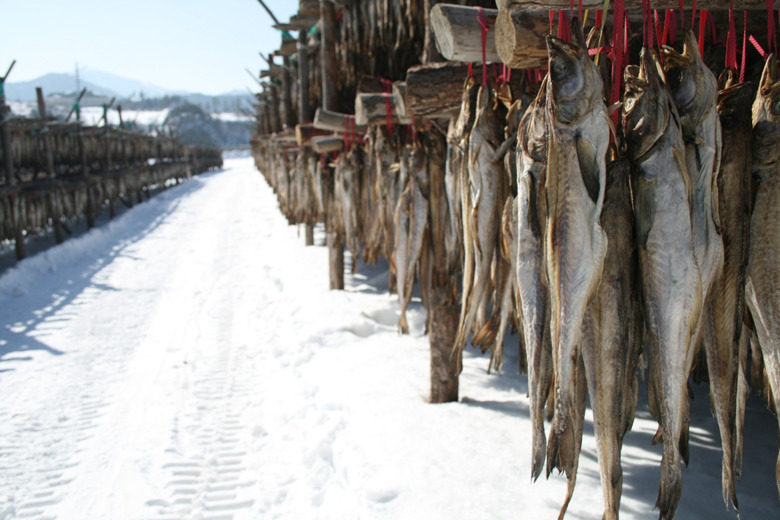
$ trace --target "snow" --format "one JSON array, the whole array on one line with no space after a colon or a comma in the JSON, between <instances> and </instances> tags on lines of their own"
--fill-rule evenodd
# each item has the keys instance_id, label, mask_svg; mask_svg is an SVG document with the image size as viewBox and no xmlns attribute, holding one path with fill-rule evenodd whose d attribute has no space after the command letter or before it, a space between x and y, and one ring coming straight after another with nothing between
<instances>
[{"instance_id":1,"label":"snow","mask_svg":"<svg viewBox=\"0 0 780 520\"><path fill-rule=\"evenodd\" d=\"M122 118L124 122L134 122L141 127L156 126L161 126L164 122L170 109L167 108L159 110L122 110ZM101 119L103 115L103 107L82 107L80 111L81 121L88 125L96 125ZM119 112L113 108L108 111L108 120L110 125L118 126L119 122Z\"/></svg>"},{"instance_id":2,"label":"snow","mask_svg":"<svg viewBox=\"0 0 780 520\"><path fill-rule=\"evenodd\" d=\"M487 358L470 349L465 355L459 403L428 405L428 339L423 334L425 312L416 298L409 312L412 335L397 334L398 301L387 293L387 266L359 266L343 291L328 291L327 250L320 245L306 248L299 230L286 225L273 194L248 157L228 159L224 171L202 175L159 194L107 224L24 261L0 275L0 518L119 519L474 519L556 518L565 492L565 478L556 475L530 483L530 428L525 377L517 374L517 336L506 338L507 362L502 374L486 374ZM684 470L684 488L677 519L734 519L721 500L719 438L704 386L696 386L692 409L691 466ZM738 486L742 518L776 518L780 509L774 479L777 422L759 401L751 397L747 416L744 474ZM656 426L648 414L644 386L637 419L625 443L622 518L654 518L661 446L650 446ZM567 519L599 518L602 504L591 418L588 414L577 485ZM316 244L323 244L323 230L317 227Z\"/></svg>"}]
</instances>

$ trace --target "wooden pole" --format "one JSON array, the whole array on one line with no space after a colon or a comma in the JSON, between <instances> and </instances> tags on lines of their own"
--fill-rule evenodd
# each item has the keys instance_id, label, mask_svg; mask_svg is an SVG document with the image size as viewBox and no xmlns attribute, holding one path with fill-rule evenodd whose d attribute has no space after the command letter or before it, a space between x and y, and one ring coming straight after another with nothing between
<instances>
[{"instance_id":1,"label":"wooden pole","mask_svg":"<svg viewBox=\"0 0 780 520\"><path fill-rule=\"evenodd\" d=\"M284 128L293 128L295 124L292 95L292 80L290 72L290 61L288 56L283 56L283 62L284 68L281 76L282 100L282 105L284 116Z\"/></svg>"},{"instance_id":2,"label":"wooden pole","mask_svg":"<svg viewBox=\"0 0 780 520\"><path fill-rule=\"evenodd\" d=\"M320 45L322 105L323 109L335 112L339 110L338 103L338 77L339 73L336 52L336 16L334 4L329 0L320 0L320 23L321 41ZM327 235L327 244L329 252L330 268L330 289L335 290L344 290L344 248L345 240L344 235L329 228ZM328 168L329 175L333 175L332 169ZM333 194L331 189L329 196L332 200ZM328 207L336 207L331 202Z\"/></svg>"},{"instance_id":3,"label":"wooden pole","mask_svg":"<svg viewBox=\"0 0 780 520\"><path fill-rule=\"evenodd\" d=\"M308 148L303 148L301 136L298 130L311 119L309 97L309 64L308 43L307 38L308 34L308 30L300 29L299 34L297 50L298 56L298 91L299 97L298 101L299 107L298 113L299 119L299 125L296 126L296 136L298 139L298 144L302 147L302 159L304 166L304 175L308 174L308 165L313 159L312 154ZM307 221L305 224L305 246L314 246L314 223ZM307 189L311 189L311 181L306 183Z\"/></svg>"},{"instance_id":4,"label":"wooden pole","mask_svg":"<svg viewBox=\"0 0 780 520\"><path fill-rule=\"evenodd\" d=\"M427 171L430 189L429 198L429 230L432 238L429 242L429 253L433 267L433 272L428 281L430 301L426 303L428 313L430 357L430 403L454 402L458 400L459 382L459 359L452 356L452 349L455 342L459 315L457 297L457 277L448 271L447 255L442 244L434 244L444 235L437 235L436 231L445 229L448 224L444 219L448 219L449 211L441 211L447 203L444 185L444 167L446 160L446 137L433 128L422 133L422 145L427 157ZM423 64L431 63L436 57L432 49L432 32L430 23L426 23L426 48L423 55ZM434 0L425 0L425 13L429 13ZM409 84L407 75L407 104Z\"/></svg>"},{"instance_id":5,"label":"wooden pole","mask_svg":"<svg viewBox=\"0 0 780 520\"><path fill-rule=\"evenodd\" d=\"M36 87L36 91L39 115L41 120L41 133L45 157L46 170L47 176L51 179L55 179L56 175L51 144L51 137L48 131L45 100L42 87ZM52 193L49 199L49 211L51 218L56 244L64 243L64 235L61 220L54 202Z\"/></svg>"},{"instance_id":6,"label":"wooden pole","mask_svg":"<svg viewBox=\"0 0 780 520\"><path fill-rule=\"evenodd\" d=\"M13 60L5 75L0 78L0 140L2 144L4 159L4 166L6 174L6 184L13 187L17 185L17 180L14 173L13 156L13 151L8 130L7 120L10 114L10 108L6 103L4 88L4 84L7 77L15 64L15 60ZM19 222L14 222L15 247L17 260L25 259L27 255L24 232ZM18 198L14 203L19 204ZM16 195L21 196L21 192Z\"/></svg>"},{"instance_id":7,"label":"wooden pole","mask_svg":"<svg viewBox=\"0 0 780 520\"><path fill-rule=\"evenodd\" d=\"M495 23L495 39L497 52L502 62L512 68L539 68L546 67L548 59L545 37L549 32L549 15L547 10L533 9L517 9L515 10L500 10Z\"/></svg>"}]
</instances>

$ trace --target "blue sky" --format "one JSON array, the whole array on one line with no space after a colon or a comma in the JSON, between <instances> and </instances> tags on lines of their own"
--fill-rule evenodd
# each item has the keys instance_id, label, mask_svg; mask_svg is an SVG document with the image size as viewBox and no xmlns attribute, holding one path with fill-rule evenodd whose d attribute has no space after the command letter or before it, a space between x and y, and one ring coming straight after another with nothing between
<instances>
[{"instance_id":1,"label":"blue sky","mask_svg":"<svg viewBox=\"0 0 780 520\"><path fill-rule=\"evenodd\" d=\"M1 0L3 25L0 31L0 75L4 74L13 59L18 60L7 81L28 81L49 72L73 72L76 66L108 72L171 89L217 94L247 87L257 91L256 85L246 72L247 67L256 74L265 65L257 52L268 53L278 48L281 40L280 32L271 27L272 20L256 0L30 0ZM298 9L298 0L265 0L280 21L287 21Z\"/></svg>"}]
</instances>

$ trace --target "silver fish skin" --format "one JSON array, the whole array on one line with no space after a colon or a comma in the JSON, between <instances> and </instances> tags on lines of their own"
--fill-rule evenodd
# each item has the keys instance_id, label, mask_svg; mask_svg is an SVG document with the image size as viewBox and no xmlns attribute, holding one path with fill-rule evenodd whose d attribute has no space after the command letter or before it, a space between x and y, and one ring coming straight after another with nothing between
<instances>
[{"instance_id":1,"label":"silver fish skin","mask_svg":"<svg viewBox=\"0 0 780 520\"><path fill-rule=\"evenodd\" d=\"M464 240L464 246L474 248L474 277L468 294L464 286L461 309L461 318L456 336L454 349L461 352L465 345L468 334L482 326L478 317L490 293L491 271L498 241L501 213L506 196L506 175L503 170L503 164L492 162L493 154L503 141L503 121L505 117L505 110L502 104L495 104L495 94L490 87L482 85L478 94L476 119L469 140L468 168L472 198L472 205L462 210L470 212L470 230L472 242L470 247Z\"/></svg>"},{"instance_id":2,"label":"silver fish skin","mask_svg":"<svg viewBox=\"0 0 780 520\"><path fill-rule=\"evenodd\" d=\"M600 282L608 241L599 221L603 202L606 177L606 155L609 142L609 126L600 73L589 57L579 22L572 26L577 44L568 43L548 35L549 75L547 87L548 152L546 185L548 217L546 228L546 269L549 282L551 315L550 324L555 392L555 411L548 439L547 456L547 475L554 467L566 473L568 483L566 499L561 511L563 517L574 490L584 416L585 386L581 355L582 325L588 303L593 298Z\"/></svg>"},{"instance_id":3,"label":"silver fish skin","mask_svg":"<svg viewBox=\"0 0 780 520\"><path fill-rule=\"evenodd\" d=\"M780 195L780 178L777 167L780 156L780 70L775 57L771 55L766 62L753 106L753 176L757 183L754 206L750 224L749 260L746 275L746 302L751 314L764 365L764 372L773 396L775 409L780 410L780 272L777 268L776 252L780 241L780 206L777 202ZM776 476L778 492L780 496L780 453L776 463Z\"/></svg>"},{"instance_id":4,"label":"silver fish skin","mask_svg":"<svg viewBox=\"0 0 780 520\"><path fill-rule=\"evenodd\" d=\"M723 142L719 175L717 179L717 199L724 258L721 275L715 280L709 299L713 334L712 341L705 343L712 407L718 422L723 453L722 460L722 488L724 501L728 507L729 501L738 511L738 503L734 481L741 466L741 433L744 420L744 402L747 396L746 353L739 353L747 348L747 334L742 335L745 312L744 286L748 257L749 224L752 199L752 130L750 106L754 98L754 86L748 83L740 83L720 91L718 97L718 110L721 123Z\"/></svg>"},{"instance_id":5,"label":"silver fish skin","mask_svg":"<svg viewBox=\"0 0 780 520\"><path fill-rule=\"evenodd\" d=\"M605 197L600 222L607 236L608 246L601 283L595 297L588 308L583 328L582 352L593 417L604 504L603 520L616 520L619 516L619 509L622 492L622 479L621 453L624 436L632 426L636 408L638 391L636 369L641 348L642 325L639 296L638 257L634 232L634 220L630 186L631 164L626 158L620 158L608 164Z\"/></svg>"},{"instance_id":6,"label":"silver fish skin","mask_svg":"<svg viewBox=\"0 0 780 520\"><path fill-rule=\"evenodd\" d=\"M395 243L391 266L395 273L400 307L401 311L398 322L399 332L403 334L409 334L409 329L406 314L406 309L411 298L411 290L407 268L409 253L409 247L410 225L412 209L412 191L413 179L408 178L406 186L397 204L394 215L395 237Z\"/></svg>"},{"instance_id":7,"label":"silver fish skin","mask_svg":"<svg viewBox=\"0 0 780 520\"><path fill-rule=\"evenodd\" d=\"M492 369L501 370L503 363L503 344L506 331L515 310L514 300L517 289L516 276L516 255L511 254L517 250L516 236L517 222L517 202L515 197L507 197L501 217L500 254L496 266L496 285L492 310L490 318L485 324L474 336L472 340L472 345L481 349L483 353L489 349L491 353L488 369L488 374Z\"/></svg>"},{"instance_id":8,"label":"silver fish skin","mask_svg":"<svg viewBox=\"0 0 780 520\"><path fill-rule=\"evenodd\" d=\"M685 148L676 110L665 82L663 72L654 53L645 48L641 51L640 65L626 68L623 125L628 155L635 167L634 198L635 223L642 281L644 320L650 339L649 363L650 367L650 405L660 423L663 446L659 492L656 504L661 519L671 519L675 513L682 490L681 448L686 449L689 417L687 382L693 360L695 337L702 305L702 286L694 249L690 200L690 183L685 163Z\"/></svg>"},{"instance_id":9,"label":"silver fish skin","mask_svg":"<svg viewBox=\"0 0 780 520\"><path fill-rule=\"evenodd\" d=\"M717 185L721 160L721 127L717 109L718 82L715 76L702 60L696 38L692 31L686 31L682 54L667 46L662 47L665 59L664 67L670 89L679 115L686 147L686 166L692 183L692 213L693 235L696 256L702 280L704 308L699 328L699 340L697 351L703 343L708 355L716 352L715 324L709 296L711 289L721 275L724 254L721 234Z\"/></svg>"},{"instance_id":10,"label":"silver fish skin","mask_svg":"<svg viewBox=\"0 0 780 520\"><path fill-rule=\"evenodd\" d=\"M545 191L547 151L546 94L546 76L536 97L525 113L518 127L517 163L517 233L516 266L522 333L525 345L532 431L532 464L531 479L536 480L543 471L546 457L546 438L544 424L544 411L552 380L552 362L549 337L549 297L545 274L544 241L546 218L546 196Z\"/></svg>"}]
</instances>

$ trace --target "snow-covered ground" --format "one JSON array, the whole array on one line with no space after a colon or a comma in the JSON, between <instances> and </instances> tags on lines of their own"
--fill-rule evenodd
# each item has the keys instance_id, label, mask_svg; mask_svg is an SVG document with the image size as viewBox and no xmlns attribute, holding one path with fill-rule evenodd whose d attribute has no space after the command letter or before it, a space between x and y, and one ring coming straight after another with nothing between
<instances>
[{"instance_id":1,"label":"snow-covered ground","mask_svg":"<svg viewBox=\"0 0 780 520\"><path fill-rule=\"evenodd\" d=\"M566 489L563 476L530 483L530 431L525 377L517 374L516 335L507 339L508 358L503 374L486 374L487 358L469 351L465 359L460 403L427 405L429 355L422 307L416 302L410 311L411 336L397 335L398 303L386 292L388 268L359 265L342 292L328 291L326 248L305 247L297 229L286 225L271 191L248 158L229 159L223 172L206 174L161 193L105 225L20 263L0 276L0 519L26 518L91 519L555 519ZM684 489L677 519L734 519L721 500L719 438L704 386L698 386L692 412L691 466L684 471ZM745 471L738 488L743 519L778 518L780 509L774 478L777 443L777 423L761 403L751 397L747 416ZM642 396L638 416L624 448L623 518L654 518L661 447L649 444L656 428ZM600 518L602 497L589 415L577 486L567 519Z\"/></svg>"}]
</instances>

